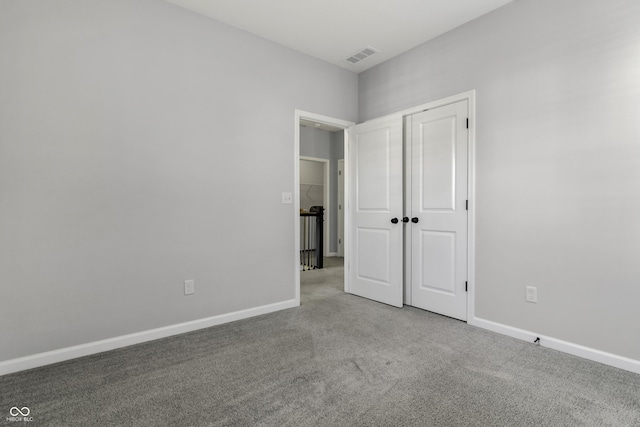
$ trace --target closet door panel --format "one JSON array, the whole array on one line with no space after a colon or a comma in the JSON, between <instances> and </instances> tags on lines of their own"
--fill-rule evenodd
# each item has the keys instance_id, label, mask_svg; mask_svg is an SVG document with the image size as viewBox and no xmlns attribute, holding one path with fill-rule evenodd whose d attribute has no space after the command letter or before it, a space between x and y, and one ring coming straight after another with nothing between
<instances>
[{"instance_id":1,"label":"closet door panel","mask_svg":"<svg viewBox=\"0 0 640 427\"><path fill-rule=\"evenodd\" d=\"M467 159L468 131L466 127L468 113L467 100L412 115L411 144L411 218L411 267L411 281L412 305L457 319L466 320L467 306L466 284L467 278Z\"/></svg>"},{"instance_id":2,"label":"closet door panel","mask_svg":"<svg viewBox=\"0 0 640 427\"><path fill-rule=\"evenodd\" d=\"M349 228L347 244L347 264L344 271L347 276L349 292L370 299L399 307L403 306L403 273L402 204L403 200L402 127L402 116L392 116L364 123L350 128L348 143L348 182L347 213Z\"/></svg>"}]
</instances>

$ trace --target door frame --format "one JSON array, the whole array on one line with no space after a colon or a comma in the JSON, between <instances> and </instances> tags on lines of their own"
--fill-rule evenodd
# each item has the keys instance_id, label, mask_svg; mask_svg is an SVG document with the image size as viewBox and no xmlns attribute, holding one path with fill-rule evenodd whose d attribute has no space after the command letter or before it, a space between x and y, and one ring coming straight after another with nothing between
<instances>
[{"instance_id":1,"label":"door frame","mask_svg":"<svg viewBox=\"0 0 640 427\"><path fill-rule=\"evenodd\" d=\"M316 122L331 125L343 129L344 133L345 162L347 159L348 132L345 130L356 124L353 122L297 109L294 109L294 154L293 158L294 168L294 181L293 186L294 202L292 205L293 221L294 239L293 265L294 281L295 303L296 307L300 305L300 271L299 267L300 235L299 217L300 203L300 173L299 169L300 151L300 120L304 119ZM345 246L345 263L347 259L347 246ZM345 176L345 186L346 184L347 174ZM345 280L345 291L347 285ZM348 196L345 192L345 198ZM347 224L344 225L346 230Z\"/></svg>"},{"instance_id":2,"label":"door frame","mask_svg":"<svg viewBox=\"0 0 640 427\"><path fill-rule=\"evenodd\" d=\"M323 216L324 220L323 231L323 236L324 246L322 255L326 257L329 252L328 249L330 242L330 221L327 219L331 209L329 193L330 193L330 160L321 158L305 156L300 156L299 160L309 161L323 164L323 202L324 212ZM303 183L298 184L303 186ZM300 200L298 199L298 205Z\"/></svg>"}]
</instances>

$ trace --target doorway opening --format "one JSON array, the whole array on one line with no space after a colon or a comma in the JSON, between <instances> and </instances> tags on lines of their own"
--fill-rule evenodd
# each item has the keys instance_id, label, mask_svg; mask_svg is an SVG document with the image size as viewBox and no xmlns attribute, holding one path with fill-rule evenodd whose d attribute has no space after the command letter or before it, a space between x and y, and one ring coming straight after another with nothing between
<instances>
[{"instance_id":1,"label":"doorway opening","mask_svg":"<svg viewBox=\"0 0 640 427\"><path fill-rule=\"evenodd\" d=\"M303 272L313 269L321 269L324 265L324 258L328 256L332 238L330 218L331 208L330 168L332 159L304 156L300 156L300 231L301 235L300 250L300 267ZM306 141L305 132L301 132L301 144L308 144L315 141ZM330 146L326 141L320 141L320 144ZM331 146L328 152L332 152L334 147ZM326 136L331 136L327 132Z\"/></svg>"},{"instance_id":2,"label":"doorway opening","mask_svg":"<svg viewBox=\"0 0 640 427\"><path fill-rule=\"evenodd\" d=\"M301 271L303 267L300 261L303 236L301 218L310 211L317 212L320 206L323 213L322 254L327 271L321 273L305 271L302 274L315 274L316 279L329 274L335 286L338 273L342 289L344 289L344 275L342 270L344 251L341 247L345 239L339 235L344 219L339 217L344 213L344 203L338 201L340 196L344 197L344 191L338 187L345 182L339 176L344 177L344 170L339 171L339 159L344 164L347 134L344 130L355 123L343 120L302 111L296 109L295 119L294 158L295 162L294 181L294 255L295 295L296 303L300 304Z\"/></svg>"}]
</instances>

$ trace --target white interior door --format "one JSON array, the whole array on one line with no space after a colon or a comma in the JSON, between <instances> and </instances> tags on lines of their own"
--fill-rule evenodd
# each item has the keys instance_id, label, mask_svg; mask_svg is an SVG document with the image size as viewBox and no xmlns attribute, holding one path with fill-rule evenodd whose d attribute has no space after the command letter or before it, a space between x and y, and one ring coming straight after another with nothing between
<instances>
[{"instance_id":1,"label":"white interior door","mask_svg":"<svg viewBox=\"0 0 640 427\"><path fill-rule=\"evenodd\" d=\"M403 257L402 236L403 231L402 214L403 191L402 144L402 116L398 115L374 120L350 128L348 142L348 190L347 194L349 226L348 231L348 261L347 270L350 292L357 295L398 307L403 306L403 285L402 262Z\"/></svg>"},{"instance_id":2,"label":"white interior door","mask_svg":"<svg viewBox=\"0 0 640 427\"><path fill-rule=\"evenodd\" d=\"M412 305L424 309L462 320L467 319L467 296L466 292L467 272L467 216L468 100L455 103L416 114L411 117L411 224L411 294Z\"/></svg>"}]
</instances>

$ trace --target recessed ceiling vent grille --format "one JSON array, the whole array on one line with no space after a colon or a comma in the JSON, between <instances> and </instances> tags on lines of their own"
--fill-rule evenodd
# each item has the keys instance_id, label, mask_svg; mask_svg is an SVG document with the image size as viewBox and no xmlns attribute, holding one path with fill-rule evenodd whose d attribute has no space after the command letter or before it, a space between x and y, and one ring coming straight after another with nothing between
<instances>
[{"instance_id":1,"label":"recessed ceiling vent grille","mask_svg":"<svg viewBox=\"0 0 640 427\"><path fill-rule=\"evenodd\" d=\"M368 46L368 47L362 49L354 53L349 57L345 59L348 63L355 64L376 53L380 51L372 47Z\"/></svg>"}]
</instances>

